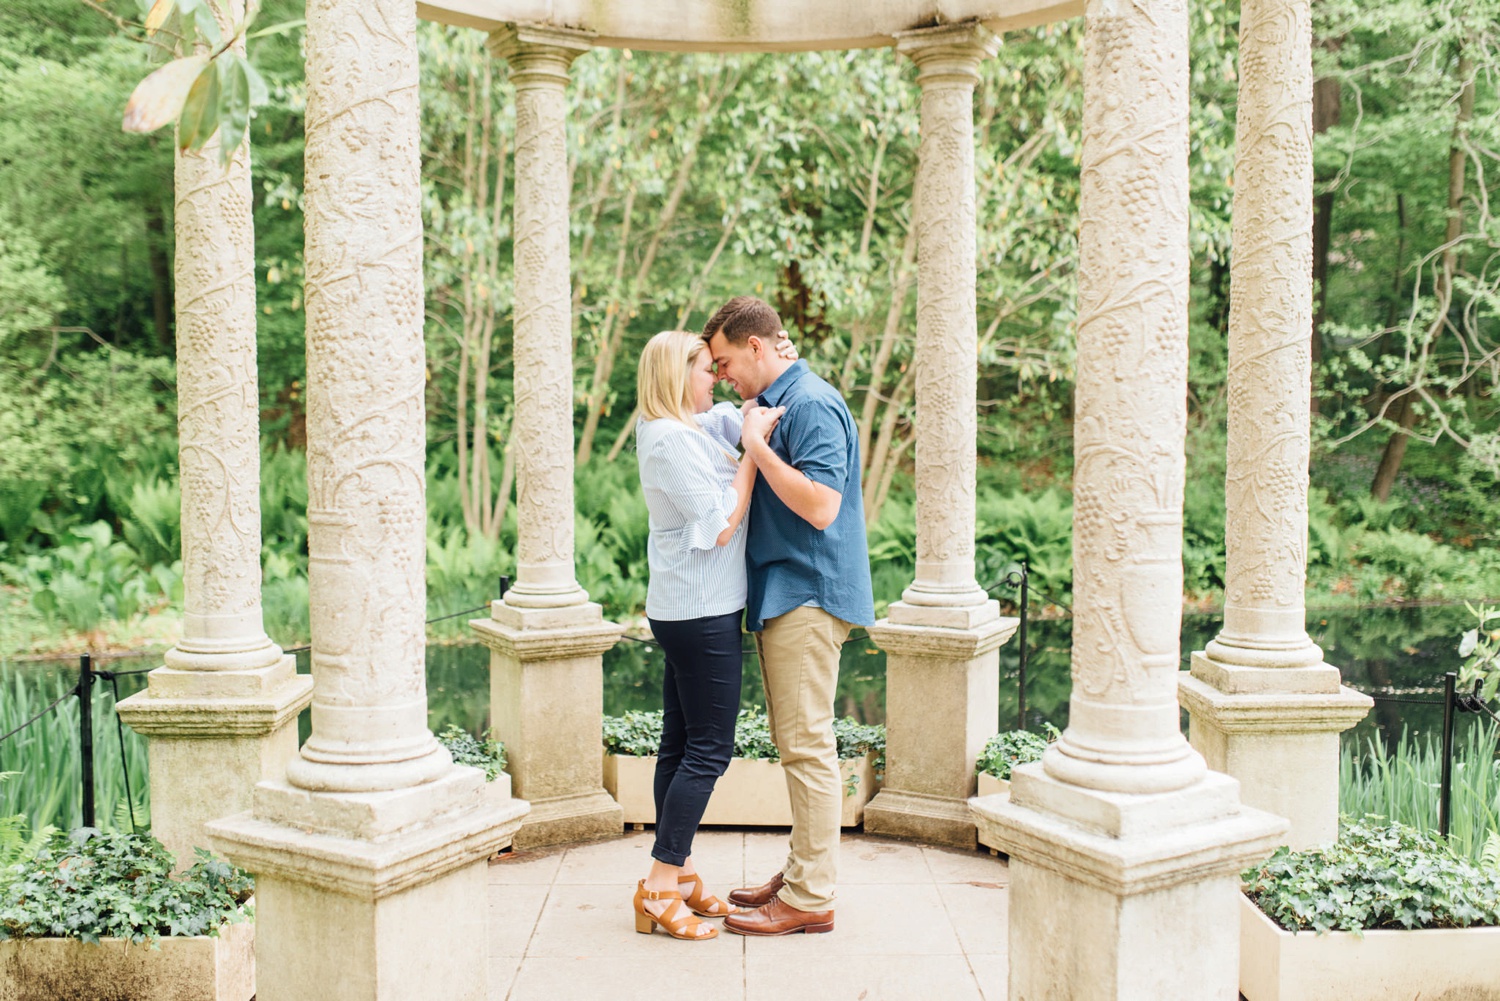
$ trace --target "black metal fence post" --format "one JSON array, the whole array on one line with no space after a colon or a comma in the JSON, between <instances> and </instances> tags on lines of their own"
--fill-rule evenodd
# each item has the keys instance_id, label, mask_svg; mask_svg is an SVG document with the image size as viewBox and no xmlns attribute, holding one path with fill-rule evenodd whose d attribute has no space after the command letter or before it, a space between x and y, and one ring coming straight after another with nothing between
<instances>
[{"instance_id":1,"label":"black metal fence post","mask_svg":"<svg viewBox=\"0 0 1500 1001\"><path fill-rule=\"evenodd\" d=\"M92 697L93 670L90 653L80 655L80 672L77 688L79 703L79 726L81 761L82 807L82 827L95 827L95 811L94 758L92 722Z\"/></svg>"},{"instance_id":2,"label":"black metal fence post","mask_svg":"<svg viewBox=\"0 0 1500 1001\"><path fill-rule=\"evenodd\" d=\"M1438 828L1440 836L1445 838L1449 835L1452 786L1452 764L1454 737L1454 719L1456 675L1453 671L1444 674L1443 694L1442 753L1440 787Z\"/></svg>"},{"instance_id":3,"label":"black metal fence post","mask_svg":"<svg viewBox=\"0 0 1500 1001\"><path fill-rule=\"evenodd\" d=\"M1029 567L1024 559L1021 564L1020 601L1019 599L1020 621L1018 632L1019 654L1018 689L1018 707L1017 730L1026 730L1026 693L1028 646Z\"/></svg>"}]
</instances>

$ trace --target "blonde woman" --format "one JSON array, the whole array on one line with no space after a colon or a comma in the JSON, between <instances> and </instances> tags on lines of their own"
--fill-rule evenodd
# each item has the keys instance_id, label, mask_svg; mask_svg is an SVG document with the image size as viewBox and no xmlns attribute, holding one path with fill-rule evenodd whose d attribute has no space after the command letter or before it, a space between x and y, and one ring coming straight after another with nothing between
<instances>
[{"instance_id":1,"label":"blonde woman","mask_svg":"<svg viewBox=\"0 0 1500 1001\"><path fill-rule=\"evenodd\" d=\"M636 429L639 470L650 521L648 552L650 575L646 608L649 625L667 660L663 682L664 722L654 787L657 822L650 874L639 882L634 901L637 932L650 933L658 925L675 938L698 940L716 937L719 929L698 919L735 913L731 906L708 893L690 858L692 841L716 781L730 763L741 684L741 620L746 601L745 520L756 475L755 465L737 452L742 433L768 435L782 411L711 401L717 377L707 345L697 334L669 330L655 335L643 349L639 364L638 395L641 417ZM777 351L795 359L796 352L782 336Z\"/></svg>"}]
</instances>

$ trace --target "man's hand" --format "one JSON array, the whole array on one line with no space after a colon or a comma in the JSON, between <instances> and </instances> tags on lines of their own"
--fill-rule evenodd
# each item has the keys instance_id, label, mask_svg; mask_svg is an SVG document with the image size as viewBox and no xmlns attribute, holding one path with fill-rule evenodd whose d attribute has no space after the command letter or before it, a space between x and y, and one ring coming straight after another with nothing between
<instances>
[{"instance_id":1,"label":"man's hand","mask_svg":"<svg viewBox=\"0 0 1500 1001\"><path fill-rule=\"evenodd\" d=\"M767 408L756 406L746 409L741 432L742 443L753 438L763 442L768 441L770 435L785 411L785 407Z\"/></svg>"}]
</instances>

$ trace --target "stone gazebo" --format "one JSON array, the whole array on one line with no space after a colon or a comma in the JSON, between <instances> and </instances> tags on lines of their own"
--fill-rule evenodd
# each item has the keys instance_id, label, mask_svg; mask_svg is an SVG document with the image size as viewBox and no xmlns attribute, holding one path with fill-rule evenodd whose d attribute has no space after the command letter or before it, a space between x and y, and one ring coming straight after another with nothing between
<instances>
[{"instance_id":1,"label":"stone gazebo","mask_svg":"<svg viewBox=\"0 0 1500 1001\"><path fill-rule=\"evenodd\" d=\"M570 63L599 47L766 52L893 45L916 64L922 116L918 181L917 577L871 634L888 653L888 783L868 809L866 831L965 847L980 838L1011 856L1010 995L1026 999L1234 997L1238 950L1237 871L1281 842L1325 841L1336 831L1337 734L1365 712L1303 631L1311 278L1311 80L1309 0L1244 0L1230 348L1229 602L1224 633L1180 676L1181 545L1188 309L1188 13L1186 0L842 0L820 5L774 0L446 0L309 0L307 13L306 268L313 735L297 752L292 724L310 693L263 631L259 598L253 259L248 153L218 171L214 149L178 157L177 266L187 635L121 715L150 737L155 824L176 853L211 842L257 876L259 996L262 1001L487 997L485 858L497 848L614 837L622 814L600 783L601 656L620 636L575 580L566 91ZM1017 770L1010 797L974 798L974 757L997 721L998 648L1015 629L974 581L976 321L972 99L981 61L997 56L1005 32L1082 14L1087 25L1075 441L1075 630L1069 729L1041 763ZM510 751L516 799L496 800L475 770L455 766L428 730L424 670L424 361L416 18L485 30L516 87L515 342L520 534L517 583L474 628L492 651L492 723ZM1179 690L1192 715L1192 745L1179 730Z\"/></svg>"}]
</instances>

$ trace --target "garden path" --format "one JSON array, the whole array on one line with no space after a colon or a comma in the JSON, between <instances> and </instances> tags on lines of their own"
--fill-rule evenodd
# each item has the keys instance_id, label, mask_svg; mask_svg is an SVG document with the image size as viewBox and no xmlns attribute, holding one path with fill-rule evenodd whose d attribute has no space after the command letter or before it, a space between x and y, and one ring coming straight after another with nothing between
<instances>
[{"instance_id":1,"label":"garden path","mask_svg":"<svg viewBox=\"0 0 1500 1001\"><path fill-rule=\"evenodd\" d=\"M651 831L612 841L509 854L490 866L492 999L503 1001L608 997L613 1001L734 1001L932 1001L1005 1001L1007 973L1008 865L984 853L947 850L862 835L843 837L836 930L828 935L751 938L725 933L706 943L680 943L659 932L648 936L635 933L630 906L634 882L648 870ZM786 832L704 830L695 840L695 861L714 892L763 881L780 866L786 852Z\"/></svg>"}]
</instances>

